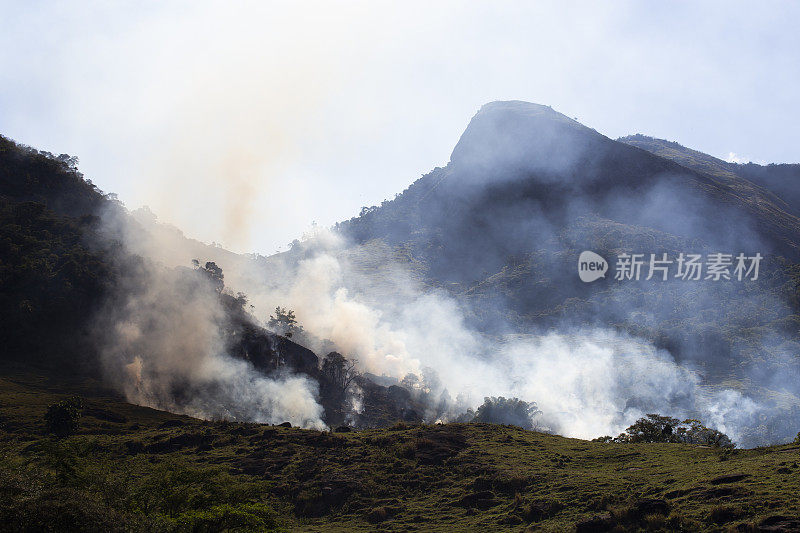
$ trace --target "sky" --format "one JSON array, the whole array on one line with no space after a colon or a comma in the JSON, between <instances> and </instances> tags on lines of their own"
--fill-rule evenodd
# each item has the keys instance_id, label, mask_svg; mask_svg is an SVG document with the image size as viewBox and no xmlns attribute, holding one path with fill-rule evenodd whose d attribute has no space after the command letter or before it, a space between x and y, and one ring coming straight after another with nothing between
<instances>
[{"instance_id":1,"label":"sky","mask_svg":"<svg viewBox=\"0 0 800 533\"><path fill-rule=\"evenodd\" d=\"M361 207L388 200L435 166L444 166L468 121L485 102L513 99L545 104L610 137L641 133L674 141L728 160L766 162L800 162L800 106L796 92L800 84L800 2L662 1L612 2L311 2L206 2L202 1L26 2L0 0L0 134L43 150L79 156L81 171L105 192L115 192L130 210L147 205L162 221L179 227L187 236L242 252L271 254L316 225L327 226L356 215Z\"/></svg>"}]
</instances>

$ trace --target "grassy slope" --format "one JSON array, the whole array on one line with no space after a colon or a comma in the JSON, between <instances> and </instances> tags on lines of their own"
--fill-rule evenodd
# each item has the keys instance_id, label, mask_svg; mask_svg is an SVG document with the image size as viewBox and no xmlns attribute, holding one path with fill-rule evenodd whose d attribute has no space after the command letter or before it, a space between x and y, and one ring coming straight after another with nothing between
<instances>
[{"instance_id":1,"label":"grassy slope","mask_svg":"<svg viewBox=\"0 0 800 533\"><path fill-rule=\"evenodd\" d=\"M794 202L796 197L796 183L781 183L779 175L773 176L769 179L761 178L753 172L770 168L757 165L741 165L729 163L704 153L683 146L677 143L638 134L616 139L620 142L643 149L658 156L675 162L685 167L708 175L722 181L743 199L753 195L757 192L776 207L796 217L800 212ZM782 169L791 176L792 165L773 165L773 169Z\"/></svg>"},{"instance_id":2,"label":"grassy slope","mask_svg":"<svg viewBox=\"0 0 800 533\"><path fill-rule=\"evenodd\" d=\"M579 521L611 511L613 520L625 530L724 530L740 524L757 524L776 516L800 517L799 448L793 445L738 451L728 457L711 448L681 445L603 444L490 425L419 426L334 434L261 425L202 421L131 405L87 381L68 384L6 369L0 381L0 498L0 529L13 527L12 517L89 530L195 528L217 528L224 522L313 531L356 530L448 531L477 529L519 531L532 524L540 531L570 531ZM42 416L47 405L65 396L65 391L81 394L88 401L79 434L59 442L43 435ZM647 505L655 509L663 505L669 505L669 516L648 516ZM724 479L736 473L746 477Z\"/></svg>"}]
</instances>

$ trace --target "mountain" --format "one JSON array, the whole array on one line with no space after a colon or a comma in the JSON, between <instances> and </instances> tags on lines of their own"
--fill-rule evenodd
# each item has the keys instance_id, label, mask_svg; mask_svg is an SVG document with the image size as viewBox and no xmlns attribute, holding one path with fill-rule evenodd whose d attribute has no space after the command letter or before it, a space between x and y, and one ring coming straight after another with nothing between
<instances>
[{"instance_id":1,"label":"mountain","mask_svg":"<svg viewBox=\"0 0 800 533\"><path fill-rule=\"evenodd\" d=\"M37 363L54 372L75 371L97 375L101 373L97 333L93 329L109 311L107 307L116 293L131 284L145 284L141 252L147 247L137 245L148 240L166 241L171 244L163 248L194 252L214 253L224 260L235 254L187 239L180 233L128 213L113 196L104 194L78 171L76 158L63 154L58 156L20 145L0 135L0 286L0 307L4 318L0 323L0 342L4 345L3 362ZM315 355L285 338L267 334L252 324L243 307L232 295L220 294L233 329L244 331L244 340L237 350L251 354L264 369L269 369L279 357L273 345L306 370L317 367ZM191 278L193 273L187 268L177 269L178 277ZM184 257L183 262L188 264L192 257Z\"/></svg>"},{"instance_id":2,"label":"mountain","mask_svg":"<svg viewBox=\"0 0 800 533\"><path fill-rule=\"evenodd\" d=\"M592 215L623 224L647 227L685 238L701 238L712 244L723 244L717 235L721 217L757 225L760 238L785 255L797 258L800 221L785 211L786 202L739 176L705 172L622 142L614 141L549 108L522 102L496 102L483 106L469 124L452 153L450 163L420 178L397 198L366 210L362 215L339 225L341 230L360 243L377 237L391 243L416 243L415 250L424 247L423 241L448 241L448 254L463 257L466 270L436 269L434 256L431 277L466 282L480 278L481 268L494 272L502 263L502 254L534 251L542 240L552 236L539 224L532 224L530 220L563 227L580 215ZM658 205L657 193L670 188L690 204L682 213L674 213L672 205ZM622 200L654 202L643 207L668 211L660 214L622 206ZM702 206L710 212L698 214L689 226L676 219ZM468 246L459 235L470 235Z\"/></svg>"},{"instance_id":3,"label":"mountain","mask_svg":"<svg viewBox=\"0 0 800 533\"><path fill-rule=\"evenodd\" d=\"M394 199L364 210L359 216L337 225L337 230L361 247L389 246L391 261L402 260L429 286L442 288L462 302L474 327L488 334L597 327L627 332L665 349L681 363L698 369L708 385L728 384L773 403L779 395L784 407L800 405L800 390L778 376L797 376L800 326L798 251L800 220L794 214L800 205L786 169L730 165L700 153L636 136L615 141L545 106L521 102L494 102L483 106L470 122L453 151L448 165L423 176ZM613 279L615 261L622 253L665 254L674 260L680 253L713 253L764 255L759 280L744 283L682 280L633 281ZM581 250L593 250L608 260L613 274L590 285L580 281L575 271Z\"/></svg>"},{"instance_id":4,"label":"mountain","mask_svg":"<svg viewBox=\"0 0 800 533\"><path fill-rule=\"evenodd\" d=\"M784 260L794 262L798 257L800 221L787 211L787 201L735 174L714 173L608 138L544 106L519 102L497 102L484 106L471 121L454 150L449 164L422 177L395 199L366 210L360 216L337 225L338 230L360 244L376 239L400 250L423 272L426 280L463 295L507 294L503 302L517 314L535 319L558 309L565 301L597 292L580 283L572 272L579 249L605 250L612 256L624 251L673 252L707 249L772 253L775 267Z\"/></svg>"},{"instance_id":5,"label":"mountain","mask_svg":"<svg viewBox=\"0 0 800 533\"><path fill-rule=\"evenodd\" d=\"M4 358L44 362L53 357L80 366L80 354L89 347L85 335L75 333L85 331L85 316L96 311L110 282L113 267L104 260L102 252L88 245L86 237L97 232L99 221L96 212L106 201L101 192L77 172L75 159L66 155L56 156L16 144L0 135L0 307L3 319L0 323L0 341L4 348Z\"/></svg>"}]
</instances>

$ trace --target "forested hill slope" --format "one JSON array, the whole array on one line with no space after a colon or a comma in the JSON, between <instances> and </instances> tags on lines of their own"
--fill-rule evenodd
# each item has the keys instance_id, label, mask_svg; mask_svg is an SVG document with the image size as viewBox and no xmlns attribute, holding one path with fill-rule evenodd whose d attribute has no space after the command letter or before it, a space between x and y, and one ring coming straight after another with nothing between
<instances>
[{"instance_id":1,"label":"forested hill slope","mask_svg":"<svg viewBox=\"0 0 800 533\"><path fill-rule=\"evenodd\" d=\"M349 412L349 400L334 378L348 360L338 353L317 354L286 336L287 329L265 330L235 279L219 265L238 265L251 259L186 238L181 232L148 219L148 212L130 213L111 195L105 195L79 173L75 157L52 155L0 138L0 364L1 374L11 368L23 368L44 378L94 378L124 394L131 401L197 416L249 419L269 415L269 409L250 409L236 383L217 381L219 371L205 380L192 378L201 366L223 362L238 369L246 368L252 381L296 374L314 382L313 403L319 402L325 423L336 427ZM389 424L403 417L418 420L408 392L397 387L390 389L364 381L361 398L372 409L351 420L366 425ZM192 343L198 330L214 339L207 344ZM165 384L133 397L149 382ZM260 389L252 395L267 402L274 401ZM194 323L195 316L210 317ZM170 366L171 357L182 363ZM138 367L138 376L127 371ZM200 403L205 411L192 410Z\"/></svg>"},{"instance_id":2,"label":"forested hill slope","mask_svg":"<svg viewBox=\"0 0 800 533\"><path fill-rule=\"evenodd\" d=\"M127 295L139 292L152 280L152 271L168 271L173 265L190 265L194 257L230 263L245 259L223 249L187 239L179 230L158 224L139 213L130 214L112 194L106 195L79 172L76 158L65 154L55 155L22 145L0 135L0 316L0 343L3 347L2 360L40 366L43 372L75 372L97 376L102 370L99 354L102 334L99 318L112 307L124 304ZM276 357L272 345L282 347L289 360L300 359L305 349L286 339L275 339L252 322L241 301L232 295L219 294L233 329L247 330L243 342L249 343L249 353L264 360ZM193 275L189 268L179 266L178 274L189 279ZM237 344L230 351L241 355L246 350ZM183 257L169 257L173 251ZM164 250L160 256L150 251ZM311 365L316 372L316 359Z\"/></svg>"},{"instance_id":3,"label":"forested hill slope","mask_svg":"<svg viewBox=\"0 0 800 533\"><path fill-rule=\"evenodd\" d=\"M86 319L98 310L114 276L114 268L103 251L89 244L99 228L99 211L109 202L102 193L78 172L75 159L66 155L57 156L19 145L0 135L0 307L3 319L0 323L0 342L4 349L4 357L70 368L83 366L88 361L86 355L92 348L87 340Z\"/></svg>"},{"instance_id":4,"label":"forested hill slope","mask_svg":"<svg viewBox=\"0 0 800 533\"><path fill-rule=\"evenodd\" d=\"M78 158L66 154L56 155L18 144L0 134L0 197L9 202L32 202L41 204L57 215L76 217L95 215L104 203L104 195L89 180L85 180L77 168Z\"/></svg>"}]
</instances>

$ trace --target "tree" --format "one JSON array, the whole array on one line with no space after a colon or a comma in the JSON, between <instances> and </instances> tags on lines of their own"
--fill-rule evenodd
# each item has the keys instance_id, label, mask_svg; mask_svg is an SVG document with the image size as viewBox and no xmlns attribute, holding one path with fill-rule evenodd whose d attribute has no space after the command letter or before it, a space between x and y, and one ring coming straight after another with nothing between
<instances>
[{"instance_id":1,"label":"tree","mask_svg":"<svg viewBox=\"0 0 800 533\"><path fill-rule=\"evenodd\" d=\"M676 432L677 441L688 444L700 444L718 447L732 447L734 446L730 438L720 431L706 427L699 420L693 419L689 419L682 421Z\"/></svg>"},{"instance_id":2,"label":"tree","mask_svg":"<svg viewBox=\"0 0 800 533\"><path fill-rule=\"evenodd\" d=\"M632 425L626 429L625 433L618 438L623 441L637 443L676 442L677 438L675 431L676 427L680 424L679 420L671 417L663 416L656 414L647 414L645 418L641 418Z\"/></svg>"},{"instance_id":3,"label":"tree","mask_svg":"<svg viewBox=\"0 0 800 533\"><path fill-rule=\"evenodd\" d=\"M217 292L221 292L224 288L224 276L222 268L218 266L215 262L206 262L204 266L200 267L200 261L193 258L192 263L196 270L197 270L206 276L211 281L212 285Z\"/></svg>"},{"instance_id":4,"label":"tree","mask_svg":"<svg viewBox=\"0 0 800 533\"><path fill-rule=\"evenodd\" d=\"M612 440L616 442L649 443L675 443L708 445L718 447L732 448L734 445L729 437L720 431L704 426L701 421L694 419L688 419L681 421L675 418L654 414L647 414L645 418L640 418L622 434Z\"/></svg>"},{"instance_id":5,"label":"tree","mask_svg":"<svg viewBox=\"0 0 800 533\"><path fill-rule=\"evenodd\" d=\"M320 394L326 415L326 421L332 425L344 422L346 412L349 410L347 406L348 392L353 382L359 374L356 369L357 361L348 359L338 352L330 352L323 359L321 368L320 385Z\"/></svg>"},{"instance_id":6,"label":"tree","mask_svg":"<svg viewBox=\"0 0 800 533\"><path fill-rule=\"evenodd\" d=\"M499 424L508 424L518 426L530 430L535 429L536 425L534 421L535 416L542 413L538 409L535 402L527 402L517 398L493 397L485 397L484 402L476 411L472 422L483 422Z\"/></svg>"},{"instance_id":7,"label":"tree","mask_svg":"<svg viewBox=\"0 0 800 533\"><path fill-rule=\"evenodd\" d=\"M408 373L400 382L401 386L402 386L410 391L415 391L421 387L420 380L418 375L413 373Z\"/></svg>"},{"instance_id":8,"label":"tree","mask_svg":"<svg viewBox=\"0 0 800 533\"><path fill-rule=\"evenodd\" d=\"M409 373L401 380L400 385L413 392L423 395L427 395L442 390L442 384L435 370L429 366L422 369L422 377L413 373Z\"/></svg>"},{"instance_id":9,"label":"tree","mask_svg":"<svg viewBox=\"0 0 800 533\"><path fill-rule=\"evenodd\" d=\"M45 424L47 431L60 438L66 437L72 434L77 430L79 421L83 407L83 400L79 397L74 397L49 406L45 415Z\"/></svg>"},{"instance_id":10,"label":"tree","mask_svg":"<svg viewBox=\"0 0 800 533\"><path fill-rule=\"evenodd\" d=\"M79 163L79 158L76 156L71 156L68 154L61 154L54 158L68 170L71 171L77 171Z\"/></svg>"},{"instance_id":11,"label":"tree","mask_svg":"<svg viewBox=\"0 0 800 533\"><path fill-rule=\"evenodd\" d=\"M248 302L248 298L246 294L242 292L237 292L235 299L237 307L241 310L244 310ZM251 308L253 307L251 304Z\"/></svg>"},{"instance_id":12,"label":"tree","mask_svg":"<svg viewBox=\"0 0 800 533\"><path fill-rule=\"evenodd\" d=\"M294 312L280 307L276 307L275 312L275 316L271 315L267 324L267 328L288 338L290 338L294 335L302 334L303 328L297 322Z\"/></svg>"},{"instance_id":13,"label":"tree","mask_svg":"<svg viewBox=\"0 0 800 533\"><path fill-rule=\"evenodd\" d=\"M333 388L334 391L340 395L344 394L350 386L352 382L358 375L356 368L357 361L345 358L343 355L337 352L332 352L325 356L322 366L322 373Z\"/></svg>"}]
</instances>

